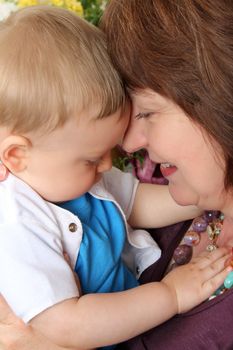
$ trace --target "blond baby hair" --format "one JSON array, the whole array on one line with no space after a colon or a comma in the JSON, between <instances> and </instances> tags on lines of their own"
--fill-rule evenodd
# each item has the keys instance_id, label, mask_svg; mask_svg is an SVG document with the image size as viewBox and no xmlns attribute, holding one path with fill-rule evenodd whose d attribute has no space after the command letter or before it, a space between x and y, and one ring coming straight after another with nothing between
<instances>
[{"instance_id":1,"label":"blond baby hair","mask_svg":"<svg viewBox=\"0 0 233 350\"><path fill-rule=\"evenodd\" d=\"M124 90L121 81L108 56L104 34L99 29L67 10L50 6L32 6L20 10L14 13L0 25L0 126L10 127L12 131L24 133L40 129L47 131L52 130L59 126L63 125L68 118L77 117L79 113L89 107L96 106L96 117L100 118L114 113L124 103Z\"/></svg>"}]
</instances>

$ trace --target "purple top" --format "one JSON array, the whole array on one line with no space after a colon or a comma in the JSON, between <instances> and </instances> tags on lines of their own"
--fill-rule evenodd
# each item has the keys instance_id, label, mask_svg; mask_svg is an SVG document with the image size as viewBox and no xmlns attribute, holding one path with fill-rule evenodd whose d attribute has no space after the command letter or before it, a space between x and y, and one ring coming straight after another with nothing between
<instances>
[{"instance_id":1,"label":"purple top","mask_svg":"<svg viewBox=\"0 0 233 350\"><path fill-rule=\"evenodd\" d=\"M196 307L190 311L181 315L177 315L161 325L118 346L116 350L181 350L233 350L233 289L232 289L219 296ZM189 221L182 224L178 224L162 229L152 231L152 234L160 246L163 252L161 258L144 272L141 278L141 283L161 280L172 257L174 251L191 223Z\"/></svg>"}]
</instances>

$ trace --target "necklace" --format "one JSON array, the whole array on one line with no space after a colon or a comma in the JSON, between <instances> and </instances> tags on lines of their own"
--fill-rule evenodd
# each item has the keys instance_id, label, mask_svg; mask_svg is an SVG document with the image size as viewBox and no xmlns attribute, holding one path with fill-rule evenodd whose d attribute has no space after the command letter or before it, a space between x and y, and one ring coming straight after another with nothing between
<instances>
[{"instance_id":1,"label":"necklace","mask_svg":"<svg viewBox=\"0 0 233 350\"><path fill-rule=\"evenodd\" d=\"M224 216L218 211L205 211L203 215L194 219L190 228L185 235L182 240L179 246L175 250L173 255L173 259L175 264L175 266L180 265L187 264L191 260L193 253L193 247L198 245L201 240L201 233L207 232L209 240L209 244L207 245L206 250L210 252L217 248L217 240L221 232Z\"/></svg>"},{"instance_id":2,"label":"necklace","mask_svg":"<svg viewBox=\"0 0 233 350\"><path fill-rule=\"evenodd\" d=\"M201 240L201 235L205 232L207 232L209 242L205 249L210 252L218 248L217 243L218 238L221 233L222 228L224 219L224 215L218 211L205 211L203 215L194 219L190 228L185 235L182 240L179 246L175 250L173 256L171 265L170 270L177 266L187 264L191 260L193 253L193 247L198 245ZM209 300L225 292L225 291L233 286L233 271L226 276L224 283L209 299ZM230 263L233 267L233 258ZM232 256L233 254L233 248L232 250Z\"/></svg>"}]
</instances>

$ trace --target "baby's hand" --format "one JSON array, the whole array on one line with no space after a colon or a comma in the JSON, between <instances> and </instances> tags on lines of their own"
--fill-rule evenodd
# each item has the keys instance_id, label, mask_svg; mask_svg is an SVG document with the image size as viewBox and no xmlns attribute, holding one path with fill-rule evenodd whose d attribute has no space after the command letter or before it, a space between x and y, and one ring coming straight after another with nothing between
<instances>
[{"instance_id":1,"label":"baby's hand","mask_svg":"<svg viewBox=\"0 0 233 350\"><path fill-rule=\"evenodd\" d=\"M231 256L229 249L225 248L219 248L212 252L204 252L192 259L189 264L178 267L165 276L165 278L161 281L166 284L173 293L177 302L177 312L182 313L187 311L204 301L214 293L223 283L227 275L233 268L229 266L226 267L225 262Z\"/></svg>"}]
</instances>

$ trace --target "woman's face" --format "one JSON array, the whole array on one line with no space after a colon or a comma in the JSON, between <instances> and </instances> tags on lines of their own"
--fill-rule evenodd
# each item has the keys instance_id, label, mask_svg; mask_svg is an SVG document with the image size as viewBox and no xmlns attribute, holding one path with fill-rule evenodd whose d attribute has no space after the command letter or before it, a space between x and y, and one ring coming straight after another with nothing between
<instances>
[{"instance_id":1,"label":"woman's face","mask_svg":"<svg viewBox=\"0 0 233 350\"><path fill-rule=\"evenodd\" d=\"M161 163L160 169L163 174L169 181L169 189L172 196L176 202L182 205L194 204L203 209L223 209L227 201L226 194L224 190L224 163L220 155L220 147L216 144L210 144L209 140L197 125L192 122L176 104L149 89L142 90L131 93L132 103L132 109L131 122L124 141L124 147L128 152L132 152L144 147L148 152L151 159L157 163Z\"/></svg>"}]
</instances>

